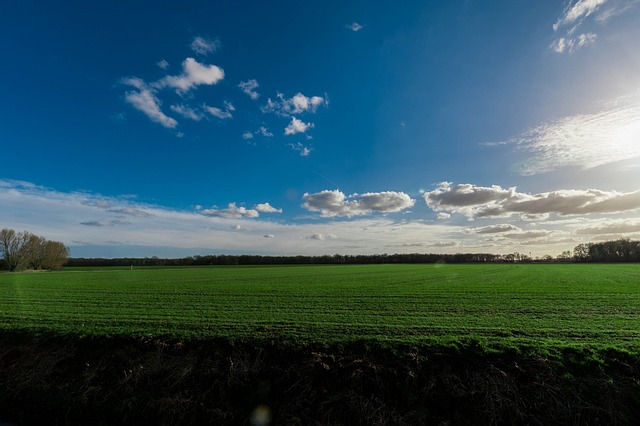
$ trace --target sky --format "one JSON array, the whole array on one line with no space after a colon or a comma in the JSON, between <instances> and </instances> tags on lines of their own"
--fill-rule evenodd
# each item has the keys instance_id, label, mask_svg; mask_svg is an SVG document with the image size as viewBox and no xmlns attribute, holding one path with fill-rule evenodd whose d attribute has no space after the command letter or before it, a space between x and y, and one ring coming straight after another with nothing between
<instances>
[{"instance_id":1,"label":"sky","mask_svg":"<svg viewBox=\"0 0 640 426\"><path fill-rule=\"evenodd\" d=\"M176 257L211 254L312 255L395 253L521 253L535 256L556 255L579 244L622 238L640 239L640 0L446 1L228 1L21 1L0 5L0 228L26 230L70 246L72 257Z\"/></svg>"}]
</instances>

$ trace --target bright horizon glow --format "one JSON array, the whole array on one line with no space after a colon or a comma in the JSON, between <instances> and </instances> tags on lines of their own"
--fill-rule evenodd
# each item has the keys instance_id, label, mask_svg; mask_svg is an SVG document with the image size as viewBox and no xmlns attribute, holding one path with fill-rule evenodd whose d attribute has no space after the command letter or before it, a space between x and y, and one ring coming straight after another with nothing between
<instances>
[{"instance_id":1,"label":"bright horizon glow","mask_svg":"<svg viewBox=\"0 0 640 426\"><path fill-rule=\"evenodd\" d=\"M498 4L490 6L479 0L438 4L410 0L399 6L380 1L325 5L287 1L273 5L255 1L238 4L163 5L144 1L132 5L34 1L28 3L12 2L0 18L0 46L7 60L0 89L0 146L4 149L0 177L0 228L27 230L71 246L72 257L179 256L214 253L267 255L479 252L554 255L583 243L626 237L640 240L640 50L640 3L634 0L572 0L564 4Z\"/></svg>"}]
</instances>

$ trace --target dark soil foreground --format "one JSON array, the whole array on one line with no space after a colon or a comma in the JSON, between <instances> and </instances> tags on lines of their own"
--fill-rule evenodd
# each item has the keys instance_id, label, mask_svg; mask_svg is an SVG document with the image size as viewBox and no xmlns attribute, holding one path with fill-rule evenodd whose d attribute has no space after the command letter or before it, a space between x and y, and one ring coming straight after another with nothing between
<instances>
[{"instance_id":1,"label":"dark soil foreground","mask_svg":"<svg viewBox=\"0 0 640 426\"><path fill-rule=\"evenodd\" d=\"M0 336L0 422L11 422L20 426L34 424L154 424L163 425L198 424L312 425L317 424L371 425L378 424L412 425L505 424L640 424L640 359L620 352L559 351L555 356L526 355L510 352L488 353L473 344L462 349L406 346L383 347L365 343L342 346L295 347L268 343L253 344L220 340L183 342L116 338L31 337L5 333Z\"/></svg>"}]
</instances>

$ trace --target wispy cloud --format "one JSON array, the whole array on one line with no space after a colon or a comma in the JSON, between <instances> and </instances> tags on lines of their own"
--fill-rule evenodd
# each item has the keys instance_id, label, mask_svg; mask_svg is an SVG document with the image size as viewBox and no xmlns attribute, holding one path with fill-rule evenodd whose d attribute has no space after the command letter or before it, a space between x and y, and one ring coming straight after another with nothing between
<instances>
[{"instance_id":1,"label":"wispy cloud","mask_svg":"<svg viewBox=\"0 0 640 426\"><path fill-rule=\"evenodd\" d=\"M471 219L485 217L509 217L515 215L547 215L551 214L566 215L586 215L594 213L620 213L640 209L640 191L621 193L614 191L604 191L595 189L583 190L563 190L534 194L518 192L515 187L505 189L498 186L485 187L468 184L453 185L447 182L443 182L434 190L423 194L424 200L430 208L437 212L460 213Z\"/></svg>"},{"instance_id":2,"label":"wispy cloud","mask_svg":"<svg viewBox=\"0 0 640 426\"><path fill-rule=\"evenodd\" d=\"M575 232L579 235L607 235L620 234L625 235L629 234L640 233L640 220L635 218L631 219L609 220L595 225L578 228Z\"/></svg>"},{"instance_id":3,"label":"wispy cloud","mask_svg":"<svg viewBox=\"0 0 640 426\"><path fill-rule=\"evenodd\" d=\"M170 65L169 62L163 59L157 63L158 67L159 67L164 70L166 70L169 66Z\"/></svg>"},{"instance_id":4,"label":"wispy cloud","mask_svg":"<svg viewBox=\"0 0 640 426\"><path fill-rule=\"evenodd\" d=\"M558 37L551 43L550 48L555 52L559 54L566 53L572 53L584 47L594 44L597 40L597 35L594 31L594 22L600 24L600 28L612 18L621 14L640 4L637 0L577 0L570 3L565 9L563 13L552 26L555 33L561 33L562 35ZM584 30L585 25L590 29Z\"/></svg>"},{"instance_id":5,"label":"wispy cloud","mask_svg":"<svg viewBox=\"0 0 640 426\"><path fill-rule=\"evenodd\" d=\"M133 223L122 219L110 219L112 220L108 220L90 221L80 222L81 225L90 226L100 227L104 227L124 225L130 225Z\"/></svg>"},{"instance_id":6,"label":"wispy cloud","mask_svg":"<svg viewBox=\"0 0 640 426\"><path fill-rule=\"evenodd\" d=\"M413 206L415 202L410 196L402 192L395 192L391 191L374 193L354 194L347 196L339 190L325 190L313 194L305 193L303 197L304 201L303 207L308 210L320 212L321 216L326 217L344 216L349 217L369 214L373 212L398 212Z\"/></svg>"},{"instance_id":7,"label":"wispy cloud","mask_svg":"<svg viewBox=\"0 0 640 426\"><path fill-rule=\"evenodd\" d=\"M220 41L218 40L211 39L207 37L198 36L193 39L189 47L196 53L203 56L206 56L211 53L215 53L219 49L221 45Z\"/></svg>"},{"instance_id":8,"label":"wispy cloud","mask_svg":"<svg viewBox=\"0 0 640 426\"><path fill-rule=\"evenodd\" d=\"M346 28L354 32L358 32L362 30L364 27L364 26L356 22L352 22L352 23L345 25Z\"/></svg>"},{"instance_id":9,"label":"wispy cloud","mask_svg":"<svg viewBox=\"0 0 640 426\"><path fill-rule=\"evenodd\" d=\"M259 86L258 82L254 79L252 79L242 82L239 83L238 87L240 87L243 92L249 96L252 100L257 100L260 95L255 91Z\"/></svg>"},{"instance_id":10,"label":"wispy cloud","mask_svg":"<svg viewBox=\"0 0 640 426\"><path fill-rule=\"evenodd\" d=\"M519 171L523 175L533 175L573 166L587 169L624 160L640 157L640 145L637 140L640 133L640 95L636 94L610 101L603 106L600 112L568 116L552 122L542 124L509 141L486 144L490 145L516 144L520 149L534 153L534 157L522 164Z\"/></svg>"},{"instance_id":11,"label":"wispy cloud","mask_svg":"<svg viewBox=\"0 0 640 426\"><path fill-rule=\"evenodd\" d=\"M289 146L295 151L299 152L301 156L306 157L310 155L313 149L304 145L300 142L296 142L298 143L290 143Z\"/></svg>"},{"instance_id":12,"label":"wispy cloud","mask_svg":"<svg viewBox=\"0 0 640 426\"><path fill-rule=\"evenodd\" d=\"M176 105L171 105L171 110L181 115L186 118L196 121L198 121L204 118L204 114L190 107L180 104Z\"/></svg>"},{"instance_id":13,"label":"wispy cloud","mask_svg":"<svg viewBox=\"0 0 640 426\"><path fill-rule=\"evenodd\" d=\"M224 101L225 108L223 109L217 107L213 107L205 105L204 108L207 112L213 116L223 120L233 118L232 112L236 110L233 105L229 102Z\"/></svg>"},{"instance_id":14,"label":"wispy cloud","mask_svg":"<svg viewBox=\"0 0 640 426\"><path fill-rule=\"evenodd\" d=\"M580 19L590 16L590 15L607 2L607 0L578 0L565 9L563 16L559 18L552 28L557 31L562 26L573 24Z\"/></svg>"},{"instance_id":15,"label":"wispy cloud","mask_svg":"<svg viewBox=\"0 0 640 426\"><path fill-rule=\"evenodd\" d=\"M142 112L153 121L158 123L168 128L174 128L179 124L175 119L164 114L161 109L161 102L158 98L154 89L146 84L141 78L130 77L122 80L123 84L136 88L138 90L126 91L124 100L138 110Z\"/></svg>"}]
</instances>

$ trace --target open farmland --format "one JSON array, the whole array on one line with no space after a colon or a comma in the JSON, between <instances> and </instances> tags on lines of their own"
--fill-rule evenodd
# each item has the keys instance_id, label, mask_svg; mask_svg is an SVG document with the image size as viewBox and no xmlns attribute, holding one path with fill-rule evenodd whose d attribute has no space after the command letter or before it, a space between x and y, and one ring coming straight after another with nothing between
<instances>
[{"instance_id":1,"label":"open farmland","mask_svg":"<svg viewBox=\"0 0 640 426\"><path fill-rule=\"evenodd\" d=\"M564 347L572 346L611 347L638 350L640 339L640 268L636 265L378 265L344 266L251 267L212 267L208 268L75 270L52 273L0 274L0 327L6 330L24 330L62 334L161 337L193 339L224 338L239 340L270 340L294 343L346 343L363 340L384 343L435 344L444 345L475 341L491 346Z\"/></svg>"}]
</instances>

